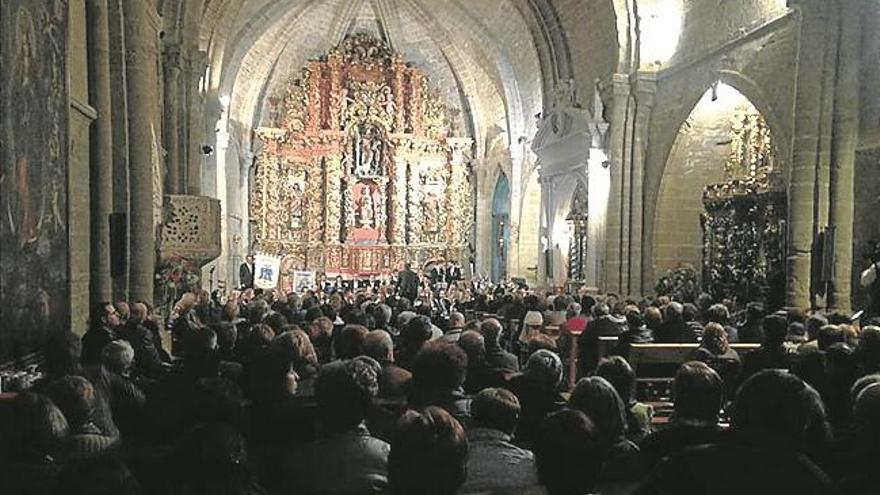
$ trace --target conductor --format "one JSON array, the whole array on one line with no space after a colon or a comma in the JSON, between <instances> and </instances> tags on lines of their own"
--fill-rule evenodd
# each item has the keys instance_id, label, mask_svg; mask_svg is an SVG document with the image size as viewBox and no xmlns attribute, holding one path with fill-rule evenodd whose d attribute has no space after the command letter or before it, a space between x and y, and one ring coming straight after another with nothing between
<instances>
[{"instance_id":1,"label":"conductor","mask_svg":"<svg viewBox=\"0 0 880 495\"><path fill-rule=\"evenodd\" d=\"M419 284L419 277L411 268L411 263L406 263L403 270L399 272L397 284L398 293L413 302L418 297Z\"/></svg>"}]
</instances>

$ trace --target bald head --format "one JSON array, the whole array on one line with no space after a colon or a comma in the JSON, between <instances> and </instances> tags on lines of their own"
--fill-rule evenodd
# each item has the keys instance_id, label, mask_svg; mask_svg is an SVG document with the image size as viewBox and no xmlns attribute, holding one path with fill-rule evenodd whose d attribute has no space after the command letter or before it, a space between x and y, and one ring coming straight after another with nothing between
<instances>
[{"instance_id":1,"label":"bald head","mask_svg":"<svg viewBox=\"0 0 880 495\"><path fill-rule=\"evenodd\" d=\"M450 328L463 328L465 324L465 318L463 314L459 312L451 312L449 319Z\"/></svg>"},{"instance_id":2,"label":"bald head","mask_svg":"<svg viewBox=\"0 0 880 495\"><path fill-rule=\"evenodd\" d=\"M487 347L496 346L498 345L503 329L502 324L496 319L490 318L485 320L484 320L480 326L480 332L484 337Z\"/></svg>"}]
</instances>

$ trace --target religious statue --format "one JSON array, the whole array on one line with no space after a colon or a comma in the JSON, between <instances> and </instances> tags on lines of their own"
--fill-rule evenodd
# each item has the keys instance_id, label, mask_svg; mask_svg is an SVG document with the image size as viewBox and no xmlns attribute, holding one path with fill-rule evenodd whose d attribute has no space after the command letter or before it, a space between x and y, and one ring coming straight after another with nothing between
<instances>
[{"instance_id":1,"label":"religious statue","mask_svg":"<svg viewBox=\"0 0 880 495\"><path fill-rule=\"evenodd\" d=\"M294 182L290 194L290 226L295 229L302 227L303 213L303 192L298 182Z\"/></svg>"},{"instance_id":2,"label":"religious statue","mask_svg":"<svg viewBox=\"0 0 880 495\"><path fill-rule=\"evenodd\" d=\"M357 203L357 226L361 228L375 228L375 208L373 202L373 198L370 192L370 188L365 187Z\"/></svg>"},{"instance_id":3,"label":"religious statue","mask_svg":"<svg viewBox=\"0 0 880 495\"><path fill-rule=\"evenodd\" d=\"M351 162L352 173L359 177L375 177L383 174L384 141L380 132L376 127L369 127L362 133L359 126L355 126L352 131Z\"/></svg>"}]
</instances>

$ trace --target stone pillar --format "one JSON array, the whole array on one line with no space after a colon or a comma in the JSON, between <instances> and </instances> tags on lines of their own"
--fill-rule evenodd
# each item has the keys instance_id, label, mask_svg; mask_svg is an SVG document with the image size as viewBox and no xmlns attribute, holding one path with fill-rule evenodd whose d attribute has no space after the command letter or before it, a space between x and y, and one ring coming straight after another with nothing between
<instances>
[{"instance_id":1,"label":"stone pillar","mask_svg":"<svg viewBox=\"0 0 880 495\"><path fill-rule=\"evenodd\" d=\"M812 245L815 234L815 197L817 164L822 114L823 70L824 63L816 61L816 54L824 53L827 6L825 0L802 0L801 5L801 27L797 69L797 86L795 98L794 132L789 193L788 256L787 262L786 305L803 308L811 306L810 286L812 255Z\"/></svg>"},{"instance_id":2,"label":"stone pillar","mask_svg":"<svg viewBox=\"0 0 880 495\"><path fill-rule=\"evenodd\" d=\"M107 0L89 0L87 4L87 32L89 75L89 97L90 103L97 113L97 118L91 130L90 188L91 210L91 238L89 290L91 303L110 301L112 296L112 283L110 269L110 215L113 209L113 141L111 88L110 77L110 42Z\"/></svg>"},{"instance_id":3,"label":"stone pillar","mask_svg":"<svg viewBox=\"0 0 880 495\"><path fill-rule=\"evenodd\" d=\"M123 4L126 45L127 78L129 113L131 117L129 124L130 214L131 251L130 270L130 297L135 300L152 301L156 258L156 239L153 213L153 163L157 92L160 91L157 70L159 19L151 3L145 0L125 0Z\"/></svg>"},{"instance_id":4,"label":"stone pillar","mask_svg":"<svg viewBox=\"0 0 880 495\"><path fill-rule=\"evenodd\" d=\"M111 230L111 274L113 278L113 299L118 300L127 300L129 293L130 230L127 226L129 212L128 121L128 105L127 98L125 36L123 18L122 0L108 0L108 18L110 43L109 48L111 85L112 127L113 158L112 177L112 212L119 220L116 225L123 228L115 231ZM114 253L115 248L120 252Z\"/></svg>"},{"instance_id":5,"label":"stone pillar","mask_svg":"<svg viewBox=\"0 0 880 495\"><path fill-rule=\"evenodd\" d=\"M539 231L540 239L540 256L538 273L539 275L539 280L543 285L548 286L551 282L555 283L556 264L559 260L555 259L554 253L555 239L553 239L553 228L555 221L555 213L553 210L554 200L555 199L553 177L545 177L539 177L539 182L541 186L541 211L540 216L541 226ZM548 271L548 259L550 266Z\"/></svg>"},{"instance_id":6,"label":"stone pillar","mask_svg":"<svg viewBox=\"0 0 880 495\"><path fill-rule=\"evenodd\" d=\"M183 182L181 177L180 128L180 111L181 103L179 87L179 82L181 70L181 59L180 48L173 44L167 44L164 48L163 58L164 80L164 106L165 128L164 136L165 140L167 172L166 170L165 190L167 194L179 194L183 192L181 186Z\"/></svg>"},{"instance_id":7,"label":"stone pillar","mask_svg":"<svg viewBox=\"0 0 880 495\"><path fill-rule=\"evenodd\" d=\"M645 294L647 289L645 285L653 275L651 241L645 239L646 229L644 223L644 191L643 182L648 142L649 125L657 84L656 73L639 74L635 90L636 105L633 126L630 207L629 283L624 294L635 295Z\"/></svg>"},{"instance_id":8,"label":"stone pillar","mask_svg":"<svg viewBox=\"0 0 880 495\"><path fill-rule=\"evenodd\" d=\"M203 74L205 65L205 56L203 52L194 52L188 54L186 67L185 82L186 108L187 114L185 121L187 138L185 177L186 175L186 195L201 195L202 165L203 157L201 148L205 144L204 105L204 98L199 94L198 82Z\"/></svg>"},{"instance_id":9,"label":"stone pillar","mask_svg":"<svg viewBox=\"0 0 880 495\"><path fill-rule=\"evenodd\" d=\"M620 293L623 285L623 225L627 219L623 215L623 207L626 200L624 192L624 178L626 174L628 154L626 150L630 88L629 77L625 74L614 74L612 79L613 85L613 102L610 115L611 122L609 143L610 177L610 185L606 225L607 227L604 285L606 292Z\"/></svg>"},{"instance_id":10,"label":"stone pillar","mask_svg":"<svg viewBox=\"0 0 880 495\"><path fill-rule=\"evenodd\" d=\"M833 141L830 180L831 184L829 222L836 227L834 264L835 280L829 295L829 308L845 312L850 311L851 303L852 259L853 255L854 183L855 158L859 127L859 82L862 0L844 0L839 3L839 27L837 73L835 88L835 100L833 124Z\"/></svg>"}]
</instances>

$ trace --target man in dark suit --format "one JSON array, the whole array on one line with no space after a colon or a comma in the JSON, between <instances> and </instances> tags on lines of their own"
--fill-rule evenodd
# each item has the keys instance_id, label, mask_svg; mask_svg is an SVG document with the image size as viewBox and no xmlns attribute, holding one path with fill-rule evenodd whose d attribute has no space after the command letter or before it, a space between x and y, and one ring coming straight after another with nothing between
<instances>
[{"instance_id":1,"label":"man in dark suit","mask_svg":"<svg viewBox=\"0 0 880 495\"><path fill-rule=\"evenodd\" d=\"M451 284L458 282L462 280L462 271L460 267L456 264L450 261L447 265L446 270L446 283Z\"/></svg>"},{"instance_id":2,"label":"man in dark suit","mask_svg":"<svg viewBox=\"0 0 880 495\"><path fill-rule=\"evenodd\" d=\"M397 284L399 294L413 302L417 298L419 289L419 276L413 271L412 271L410 263L406 263L403 271L399 272Z\"/></svg>"},{"instance_id":3,"label":"man in dark suit","mask_svg":"<svg viewBox=\"0 0 880 495\"><path fill-rule=\"evenodd\" d=\"M240 285L242 289L253 288L254 284L254 272L255 268L253 255L247 255L246 262L241 264L239 269Z\"/></svg>"},{"instance_id":4,"label":"man in dark suit","mask_svg":"<svg viewBox=\"0 0 880 495\"><path fill-rule=\"evenodd\" d=\"M438 284L446 282L446 271L442 264L435 264L431 269L429 276L432 286L436 286Z\"/></svg>"}]
</instances>

